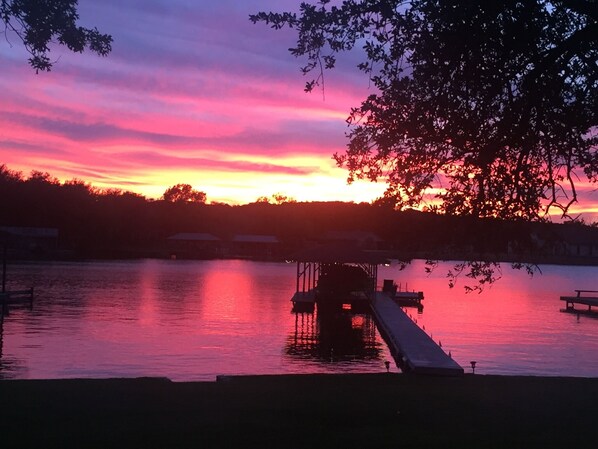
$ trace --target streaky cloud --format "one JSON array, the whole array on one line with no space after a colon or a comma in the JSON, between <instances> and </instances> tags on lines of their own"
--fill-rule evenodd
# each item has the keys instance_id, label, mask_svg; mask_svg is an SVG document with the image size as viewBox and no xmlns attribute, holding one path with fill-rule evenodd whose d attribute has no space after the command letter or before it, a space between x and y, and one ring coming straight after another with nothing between
<instances>
[{"instance_id":1,"label":"streaky cloud","mask_svg":"<svg viewBox=\"0 0 598 449\"><path fill-rule=\"evenodd\" d=\"M221 160L196 157L179 157L168 154L163 154L155 152L143 152L122 152L115 155L121 162L137 164L149 167L165 167L172 170L183 169L193 167L199 170L225 172L251 172L261 174L268 173L270 174L275 173L289 175L308 175L319 171L319 167L306 167L288 166L241 159L236 156Z\"/></svg>"}]
</instances>

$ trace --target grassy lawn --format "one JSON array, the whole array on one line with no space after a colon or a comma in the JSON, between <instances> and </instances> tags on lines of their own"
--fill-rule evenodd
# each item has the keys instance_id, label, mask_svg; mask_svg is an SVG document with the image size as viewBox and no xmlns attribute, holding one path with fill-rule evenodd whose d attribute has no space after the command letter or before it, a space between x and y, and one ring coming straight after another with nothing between
<instances>
[{"instance_id":1,"label":"grassy lawn","mask_svg":"<svg viewBox=\"0 0 598 449\"><path fill-rule=\"evenodd\" d=\"M598 448L598 379L484 376L474 375L452 378L411 376L399 374L323 375L232 377L215 382L175 383L162 379L58 380L0 380L0 443L3 448L33 447L86 448L360 448L566 448Z\"/></svg>"}]
</instances>

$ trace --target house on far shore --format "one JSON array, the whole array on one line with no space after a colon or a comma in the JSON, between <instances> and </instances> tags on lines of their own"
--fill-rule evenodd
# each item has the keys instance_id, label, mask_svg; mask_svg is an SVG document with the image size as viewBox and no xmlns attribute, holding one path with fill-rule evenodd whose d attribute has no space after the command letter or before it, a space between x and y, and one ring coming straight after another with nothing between
<instances>
[{"instance_id":1,"label":"house on far shore","mask_svg":"<svg viewBox=\"0 0 598 449\"><path fill-rule=\"evenodd\" d=\"M587 257L589 258L598 257L598 229L593 227L570 224L560 224L557 229L557 234L559 238L561 247L559 248L561 253L568 256L577 257Z\"/></svg>"},{"instance_id":2,"label":"house on far shore","mask_svg":"<svg viewBox=\"0 0 598 449\"><path fill-rule=\"evenodd\" d=\"M280 256L281 244L277 236L269 235L240 234L233 237L230 246L230 256L233 257L257 259L272 259Z\"/></svg>"},{"instance_id":3,"label":"house on far shore","mask_svg":"<svg viewBox=\"0 0 598 449\"><path fill-rule=\"evenodd\" d=\"M214 235L207 233L177 233L167 238L167 250L171 258L190 259L206 259L217 258L222 255L222 240Z\"/></svg>"},{"instance_id":4,"label":"house on far shore","mask_svg":"<svg viewBox=\"0 0 598 449\"><path fill-rule=\"evenodd\" d=\"M552 224L542 224L535 224L535 228L530 234L530 238L533 248L533 254L537 254L543 256L567 259L595 263L598 259L598 228L588 226L576 223Z\"/></svg>"},{"instance_id":5,"label":"house on far shore","mask_svg":"<svg viewBox=\"0 0 598 449\"><path fill-rule=\"evenodd\" d=\"M45 256L56 251L58 247L58 240L59 232L57 228L27 227L0 226L0 244L7 245L7 250L18 256L28 257L31 256Z\"/></svg>"}]
</instances>

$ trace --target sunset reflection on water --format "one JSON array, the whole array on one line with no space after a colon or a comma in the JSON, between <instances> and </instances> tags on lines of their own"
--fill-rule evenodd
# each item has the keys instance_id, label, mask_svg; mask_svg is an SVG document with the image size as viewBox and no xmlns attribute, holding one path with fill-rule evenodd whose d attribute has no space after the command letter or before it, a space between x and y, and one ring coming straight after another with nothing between
<instances>
[{"instance_id":1,"label":"sunset reflection on water","mask_svg":"<svg viewBox=\"0 0 598 449\"><path fill-rule=\"evenodd\" d=\"M384 360L393 360L370 316L343 313L332 319L323 319L316 314L293 314L290 300L295 288L296 265L235 260L202 262L147 260L143 261L35 264L9 266L9 288L36 287L36 298L33 310L16 310L4 321L0 362L0 377L41 378L166 376L174 380L214 380L219 374L247 374L385 372ZM525 273L503 268L503 278L482 293L465 294L461 278L454 289L449 289L446 274L450 264L442 264L430 275L425 275L422 261L417 261L402 272L395 265L379 268L379 286L386 277L425 293L423 313L408 307L407 312L469 372L471 360L477 361L476 374L514 374L598 376L598 319L560 312L559 296L573 293L573 289L596 289L591 280L597 278L598 268L542 266L543 274L530 279Z\"/></svg>"},{"instance_id":2,"label":"sunset reflection on water","mask_svg":"<svg viewBox=\"0 0 598 449\"><path fill-rule=\"evenodd\" d=\"M34 283L37 297L33 311L15 311L6 321L3 334L3 353L0 359L0 377L35 378L165 376L175 380L213 380L220 374L264 374L330 372L380 372L389 354L379 334L369 337L367 345L376 347L374 351L343 354L339 349L332 363L319 357L296 357L286 352L287 337L295 333L295 314L291 313L291 299L295 285L295 266L286 264L249 262L239 260L194 262L145 260L137 262L60 263L47 265L24 265L11 267L11 285ZM365 345L358 339L352 344L358 348Z\"/></svg>"}]
</instances>

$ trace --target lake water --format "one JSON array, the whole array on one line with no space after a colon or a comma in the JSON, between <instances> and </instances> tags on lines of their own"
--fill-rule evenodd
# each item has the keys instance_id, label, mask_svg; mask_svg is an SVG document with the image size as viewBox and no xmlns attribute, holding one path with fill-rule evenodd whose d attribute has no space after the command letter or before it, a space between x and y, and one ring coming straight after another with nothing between
<instances>
[{"instance_id":1,"label":"lake water","mask_svg":"<svg viewBox=\"0 0 598 449\"><path fill-rule=\"evenodd\" d=\"M0 344L0 378L53 378L166 376L174 380L214 380L218 374L252 374L385 372L384 361L393 359L369 315L345 315L323 322L314 314L292 314L290 299L295 290L296 265L233 260L195 261L144 260L119 262L56 263L9 265L8 286L11 290L35 286L34 310L16 309L3 322ZM425 293L424 310L407 309L414 319L469 372L471 360L477 361L476 374L598 376L598 318L561 312L560 295L573 294L573 289L598 289L598 267L541 266L542 275L530 276L504 266L501 280L481 294L464 294L462 279L453 290L448 288L446 274L451 263L443 263L430 275L425 275L423 262L416 261L402 272L394 265L379 268L379 285L385 277ZM398 370L392 362L391 371Z\"/></svg>"}]
</instances>

